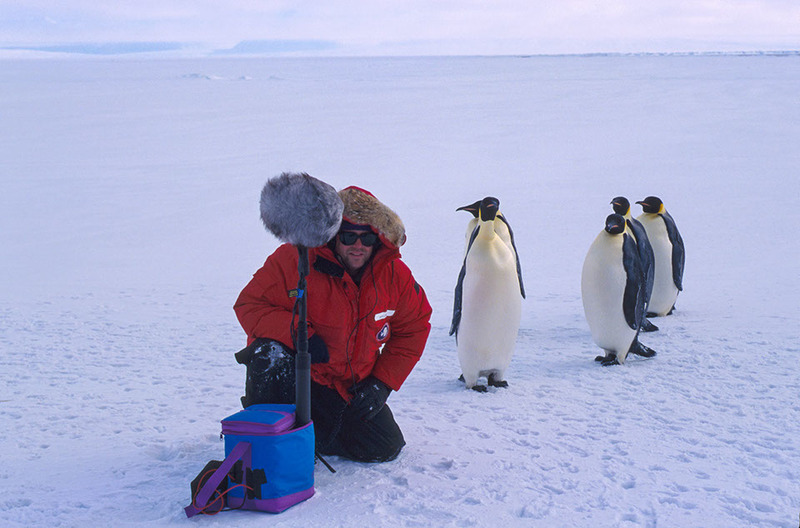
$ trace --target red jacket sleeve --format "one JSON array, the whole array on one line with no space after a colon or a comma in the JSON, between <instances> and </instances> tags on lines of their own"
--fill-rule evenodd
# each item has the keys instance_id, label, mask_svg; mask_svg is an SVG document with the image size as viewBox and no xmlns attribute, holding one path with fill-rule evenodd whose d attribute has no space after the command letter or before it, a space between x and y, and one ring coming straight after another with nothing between
<instances>
[{"instance_id":1,"label":"red jacket sleeve","mask_svg":"<svg viewBox=\"0 0 800 528\"><path fill-rule=\"evenodd\" d=\"M415 280L407 266L402 261L394 261L395 277L393 284L397 298L397 308L392 323L392 331L390 339L385 345L373 369L372 374L393 389L398 390L421 357L431 328L430 321L432 310L423 289Z\"/></svg>"},{"instance_id":2,"label":"red jacket sleeve","mask_svg":"<svg viewBox=\"0 0 800 528\"><path fill-rule=\"evenodd\" d=\"M248 338L248 345L256 338L269 338L279 341L290 348L294 347L291 335L292 314L294 299L289 296L289 291L296 288L299 276L297 269L298 256L294 246L284 244L268 257L263 267L256 272L251 280L241 292L234 306L235 313Z\"/></svg>"}]
</instances>

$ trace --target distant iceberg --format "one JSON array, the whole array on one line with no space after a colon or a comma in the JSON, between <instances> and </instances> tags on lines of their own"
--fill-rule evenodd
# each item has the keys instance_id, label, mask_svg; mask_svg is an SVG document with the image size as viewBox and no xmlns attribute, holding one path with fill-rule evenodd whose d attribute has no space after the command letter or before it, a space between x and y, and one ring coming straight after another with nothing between
<instances>
[{"instance_id":1,"label":"distant iceberg","mask_svg":"<svg viewBox=\"0 0 800 528\"><path fill-rule=\"evenodd\" d=\"M274 39L270 40L255 40L243 41L235 45L232 49L217 50L215 54L263 54L297 52L305 52L324 51L334 49L339 46L333 41L317 40L289 40Z\"/></svg>"}]
</instances>

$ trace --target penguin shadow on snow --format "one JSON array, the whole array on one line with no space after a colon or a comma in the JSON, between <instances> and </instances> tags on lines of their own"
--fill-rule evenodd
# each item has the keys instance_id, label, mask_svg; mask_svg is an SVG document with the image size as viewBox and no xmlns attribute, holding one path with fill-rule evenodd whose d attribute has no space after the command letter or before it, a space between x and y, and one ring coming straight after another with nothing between
<instances>
[{"instance_id":1,"label":"penguin shadow on snow","mask_svg":"<svg viewBox=\"0 0 800 528\"><path fill-rule=\"evenodd\" d=\"M522 273L513 233L509 223L499 209L499 199L489 196L472 204L457 208L472 213L473 218L469 221L465 235L464 257L455 288L453 314L450 335L455 335L457 352L462 372L461 378L467 388L486 393L489 387L507 387L508 383L503 376L512 358L521 319L521 301L525 296ZM478 383L479 379L486 377L486 385Z\"/></svg>"}]
</instances>

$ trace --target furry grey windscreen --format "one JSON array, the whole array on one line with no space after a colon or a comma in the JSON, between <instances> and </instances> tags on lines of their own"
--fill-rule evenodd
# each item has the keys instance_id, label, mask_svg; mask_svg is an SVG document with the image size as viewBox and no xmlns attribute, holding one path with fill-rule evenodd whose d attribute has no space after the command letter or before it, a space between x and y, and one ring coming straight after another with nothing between
<instances>
[{"instance_id":1,"label":"furry grey windscreen","mask_svg":"<svg viewBox=\"0 0 800 528\"><path fill-rule=\"evenodd\" d=\"M317 247L325 244L336 235L341 223L344 205L336 191L332 186L305 173L283 173L280 175L269 179L262 190L260 204L261 218L266 228L278 238L287 243L309 247Z\"/></svg>"}]
</instances>

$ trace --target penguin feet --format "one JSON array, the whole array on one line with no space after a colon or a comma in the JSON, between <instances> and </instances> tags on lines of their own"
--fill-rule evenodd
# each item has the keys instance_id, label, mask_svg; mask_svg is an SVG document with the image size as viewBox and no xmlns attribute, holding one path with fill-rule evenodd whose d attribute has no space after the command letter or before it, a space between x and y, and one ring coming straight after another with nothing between
<instances>
[{"instance_id":1,"label":"penguin feet","mask_svg":"<svg viewBox=\"0 0 800 528\"><path fill-rule=\"evenodd\" d=\"M658 313L648 311L648 312L645 313L645 317L650 318L661 317L662 315ZM663 316L668 316L673 314L676 309L674 304L670 310Z\"/></svg>"},{"instance_id":2,"label":"penguin feet","mask_svg":"<svg viewBox=\"0 0 800 528\"><path fill-rule=\"evenodd\" d=\"M611 354L607 356L598 356L602 359L599 360L602 366L607 366L618 365L620 364L617 358L616 354ZM595 361L598 361L597 357Z\"/></svg>"},{"instance_id":3,"label":"penguin feet","mask_svg":"<svg viewBox=\"0 0 800 528\"><path fill-rule=\"evenodd\" d=\"M644 319L642 323L640 331L645 332L652 332L657 331L660 329L650 321L648 319Z\"/></svg>"},{"instance_id":4,"label":"penguin feet","mask_svg":"<svg viewBox=\"0 0 800 528\"><path fill-rule=\"evenodd\" d=\"M477 392L487 392L488 390L487 386L475 384L471 387L468 387ZM462 373L458 379L458 381L465 383L466 383L464 375Z\"/></svg>"},{"instance_id":5,"label":"penguin feet","mask_svg":"<svg viewBox=\"0 0 800 528\"><path fill-rule=\"evenodd\" d=\"M487 377L487 382L489 386L504 388L508 388L508 382L505 380L500 380L496 379L494 374L489 374L488 379Z\"/></svg>"},{"instance_id":6,"label":"penguin feet","mask_svg":"<svg viewBox=\"0 0 800 528\"><path fill-rule=\"evenodd\" d=\"M504 388L508 388L508 382L504 380L497 380L494 374L490 374L487 378L487 382L488 386ZM469 388L477 392L487 392L488 390L487 385L482 385L476 384ZM458 379L460 381L466 384L465 379L463 373Z\"/></svg>"},{"instance_id":7,"label":"penguin feet","mask_svg":"<svg viewBox=\"0 0 800 528\"><path fill-rule=\"evenodd\" d=\"M657 353L653 350L648 347L641 344L638 340L633 343L629 352L630 353L647 358L654 357Z\"/></svg>"}]
</instances>

